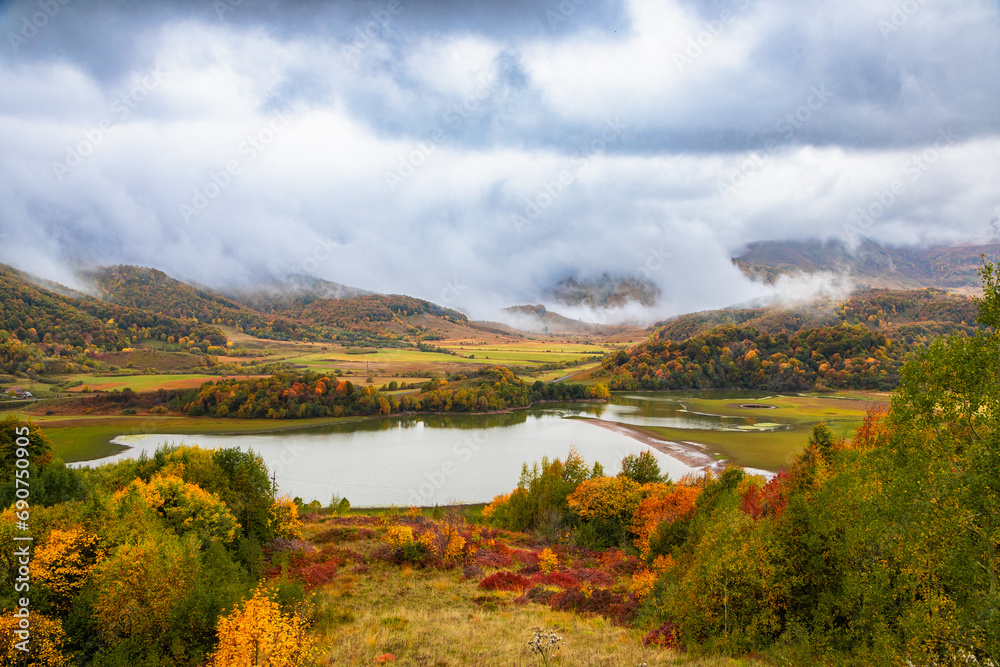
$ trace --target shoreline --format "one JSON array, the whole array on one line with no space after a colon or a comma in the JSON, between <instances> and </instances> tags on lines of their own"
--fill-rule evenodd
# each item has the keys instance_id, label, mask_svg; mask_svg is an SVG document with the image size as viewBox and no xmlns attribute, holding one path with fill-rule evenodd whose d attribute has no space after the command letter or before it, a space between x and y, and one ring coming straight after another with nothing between
<instances>
[{"instance_id":1,"label":"shoreline","mask_svg":"<svg viewBox=\"0 0 1000 667\"><path fill-rule=\"evenodd\" d=\"M725 469L728 460L722 459L716 459L703 449L693 444L660 439L636 426L589 417L576 417L620 434L630 437L698 471L708 471L718 473Z\"/></svg>"}]
</instances>

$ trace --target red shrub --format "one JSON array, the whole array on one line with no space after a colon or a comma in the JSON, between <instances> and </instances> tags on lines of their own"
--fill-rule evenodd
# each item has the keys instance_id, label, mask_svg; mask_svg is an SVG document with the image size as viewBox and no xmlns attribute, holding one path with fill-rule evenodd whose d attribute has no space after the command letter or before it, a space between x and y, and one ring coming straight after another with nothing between
<instances>
[{"instance_id":1,"label":"red shrub","mask_svg":"<svg viewBox=\"0 0 1000 667\"><path fill-rule=\"evenodd\" d=\"M512 550L511 554L515 560L526 566L538 565L538 557L537 552L521 550Z\"/></svg>"},{"instance_id":2,"label":"red shrub","mask_svg":"<svg viewBox=\"0 0 1000 667\"><path fill-rule=\"evenodd\" d=\"M335 558L324 562L315 563L291 572L292 576L302 581L306 588L314 588L330 582L335 578L337 569L343 562Z\"/></svg>"},{"instance_id":3,"label":"red shrub","mask_svg":"<svg viewBox=\"0 0 1000 667\"><path fill-rule=\"evenodd\" d=\"M605 617L617 625L626 626L634 619L639 603L635 595L622 590L612 591L604 589L595 589L588 595L577 588L558 593L547 601L552 609L563 611L572 611L578 613L595 613Z\"/></svg>"},{"instance_id":4,"label":"red shrub","mask_svg":"<svg viewBox=\"0 0 1000 667\"><path fill-rule=\"evenodd\" d=\"M668 620L647 634L643 641L644 645L649 646L656 646L669 649L678 650L682 648L679 641L679 634L680 630L679 626L672 621Z\"/></svg>"},{"instance_id":5,"label":"red shrub","mask_svg":"<svg viewBox=\"0 0 1000 667\"><path fill-rule=\"evenodd\" d=\"M531 581L525 577L508 571L500 571L488 576L480 582L479 587L486 590L519 591L530 587Z\"/></svg>"},{"instance_id":6,"label":"red shrub","mask_svg":"<svg viewBox=\"0 0 1000 667\"><path fill-rule=\"evenodd\" d=\"M616 576L630 576L636 572L642 566L642 562L636 557L631 555L625 555L621 550L615 549L610 549L598 555L598 559L603 567L610 573Z\"/></svg>"},{"instance_id":7,"label":"red shrub","mask_svg":"<svg viewBox=\"0 0 1000 667\"><path fill-rule=\"evenodd\" d=\"M473 560L474 564L483 567L501 568L511 566L513 563L511 556L507 554L485 549L477 552Z\"/></svg>"},{"instance_id":8,"label":"red shrub","mask_svg":"<svg viewBox=\"0 0 1000 667\"><path fill-rule=\"evenodd\" d=\"M548 574L537 574L531 578L532 582L539 585L548 585L557 586L566 589L574 588L580 584L576 578L565 572L552 572Z\"/></svg>"},{"instance_id":9,"label":"red shrub","mask_svg":"<svg viewBox=\"0 0 1000 667\"><path fill-rule=\"evenodd\" d=\"M596 587L612 587L615 583L615 578L603 571L589 568L581 568L574 570L568 570L567 573L582 582L587 582Z\"/></svg>"}]
</instances>

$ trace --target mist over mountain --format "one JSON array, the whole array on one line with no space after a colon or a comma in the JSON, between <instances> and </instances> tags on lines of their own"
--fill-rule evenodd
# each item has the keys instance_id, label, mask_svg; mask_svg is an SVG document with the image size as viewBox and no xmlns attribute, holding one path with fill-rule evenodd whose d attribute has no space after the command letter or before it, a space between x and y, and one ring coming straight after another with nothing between
<instances>
[{"instance_id":1,"label":"mist over mountain","mask_svg":"<svg viewBox=\"0 0 1000 667\"><path fill-rule=\"evenodd\" d=\"M977 290L980 285L979 269L984 260L996 262L1000 257L1000 242L922 247L887 246L866 238L853 247L839 239L803 241L769 241L750 244L745 251L732 261L751 278L773 284L783 277L829 273L843 276L857 287L878 287L894 289L907 289L930 287L952 290Z\"/></svg>"}]
</instances>

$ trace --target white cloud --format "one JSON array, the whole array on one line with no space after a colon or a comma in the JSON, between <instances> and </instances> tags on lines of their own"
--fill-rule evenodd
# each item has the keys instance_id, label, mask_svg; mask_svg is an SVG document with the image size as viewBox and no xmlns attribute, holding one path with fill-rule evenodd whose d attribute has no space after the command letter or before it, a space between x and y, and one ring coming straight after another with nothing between
<instances>
[{"instance_id":1,"label":"white cloud","mask_svg":"<svg viewBox=\"0 0 1000 667\"><path fill-rule=\"evenodd\" d=\"M631 29L615 35L591 24L563 37L476 32L464 26L433 30L398 15L390 35L365 46L356 67L346 61L333 34L353 35L349 26L288 27L208 20L182 11L134 32L141 45L114 76L92 65L96 47L58 57L0 58L0 235L0 260L64 280L63 261L147 263L180 277L214 285L250 280L264 272L307 271L341 283L420 296L486 316L504 305L539 301L544 288L568 275L634 274L656 281L665 296L655 309L614 314L647 320L764 297L789 298L831 285L795 282L768 288L748 282L730 262L728 254L757 239L866 234L884 242L956 241L982 237L1000 211L995 185L1000 175L1000 140L991 119L996 63L981 61L974 48L989 48L997 16L983 2L953 13L927 5L894 36L884 40L876 23L892 3L852 4L852 12L761 0L742 9L733 1L733 18L693 62L678 69L672 57L721 15L718 9L671 1L631 3ZM109 118L113 126L62 181L52 170ZM123 115L114 104L141 84L153 67L168 73ZM914 173L914 159L934 149L938 129L953 126L958 135ZM186 224L179 210L200 192L209 202ZM877 204L896 180L906 186L879 210ZM284 109L294 116L276 132L271 122ZM813 96L818 88L831 93L821 104ZM395 188L387 186L386 173L400 176ZM513 216L531 217L528 225L517 227ZM611 314L579 311L594 321ZM463 115L447 113L472 99ZM625 129L605 136L609 121ZM949 50L927 55L950 38ZM234 161L239 173L219 176ZM719 182L733 186L723 199ZM250 152L250 137L264 143Z\"/></svg>"}]
</instances>

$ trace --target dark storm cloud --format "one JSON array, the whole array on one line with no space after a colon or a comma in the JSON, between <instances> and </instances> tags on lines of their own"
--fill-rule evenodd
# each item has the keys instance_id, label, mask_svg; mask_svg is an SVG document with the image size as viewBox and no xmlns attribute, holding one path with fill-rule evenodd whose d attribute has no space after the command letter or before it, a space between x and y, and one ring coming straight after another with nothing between
<instances>
[{"instance_id":1,"label":"dark storm cloud","mask_svg":"<svg viewBox=\"0 0 1000 667\"><path fill-rule=\"evenodd\" d=\"M538 300L547 285L570 276L629 275L657 282L665 297L651 317L767 296L769 289L747 282L730 263L729 253L752 241L775 238L870 236L884 242L921 243L981 238L1000 211L995 185L1000 175L998 13L996 4L979 0L799 2L789 0L481 2L386 1L287 3L259 1L93 2L36 0L6 4L0 22L0 261L69 281L68 264L122 262L155 266L181 278L219 286L248 283L267 275L302 272L370 289L409 293L484 315L493 307Z\"/></svg>"}]
</instances>

